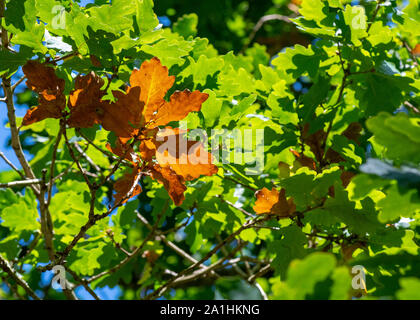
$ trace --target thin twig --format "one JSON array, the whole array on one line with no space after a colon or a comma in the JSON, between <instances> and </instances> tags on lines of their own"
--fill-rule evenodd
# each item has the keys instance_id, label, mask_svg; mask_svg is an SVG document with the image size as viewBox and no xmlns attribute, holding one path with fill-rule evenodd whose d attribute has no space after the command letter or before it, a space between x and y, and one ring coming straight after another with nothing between
<instances>
[{"instance_id":1,"label":"thin twig","mask_svg":"<svg viewBox=\"0 0 420 320\"><path fill-rule=\"evenodd\" d=\"M58 148L64 131L65 131L65 125L66 124L62 123L60 125L60 129L53 148L52 158L50 168L50 175L48 189L47 203L47 207L49 206L51 201L54 177L55 163L56 161Z\"/></svg>"},{"instance_id":2,"label":"thin twig","mask_svg":"<svg viewBox=\"0 0 420 320\"><path fill-rule=\"evenodd\" d=\"M101 170L99 166L95 164L91 158L85 153L77 142L74 142L73 145L75 148L87 161L97 172L101 172Z\"/></svg>"},{"instance_id":3,"label":"thin twig","mask_svg":"<svg viewBox=\"0 0 420 320\"><path fill-rule=\"evenodd\" d=\"M66 130L65 129L63 133L65 140L66 144L69 151L70 155L76 164L84 179L88 186L91 191L92 189L92 185L89 179L86 174L85 170L82 167L80 163L78 158L75 155L72 147L69 141Z\"/></svg>"},{"instance_id":4,"label":"thin twig","mask_svg":"<svg viewBox=\"0 0 420 320\"><path fill-rule=\"evenodd\" d=\"M420 110L410 103L411 102L405 101L404 104L405 105L412 109L413 111L414 112L418 114L420 114Z\"/></svg>"},{"instance_id":5,"label":"thin twig","mask_svg":"<svg viewBox=\"0 0 420 320\"><path fill-rule=\"evenodd\" d=\"M195 269L195 268L203 263L216 253L222 247L234 240L236 236L237 236L243 231L247 229L252 227L256 223L270 219L271 217L267 216L262 218L258 217L257 218L246 221L243 225L217 245L200 260L198 262L183 270L178 274L178 277L186 275ZM173 283L178 279L174 277L154 291L145 297L145 299L154 299L162 295Z\"/></svg>"},{"instance_id":6,"label":"thin twig","mask_svg":"<svg viewBox=\"0 0 420 320\"><path fill-rule=\"evenodd\" d=\"M210 272L214 272L214 271L227 265L232 265L236 264L239 260L238 259L230 260L238 251L240 251L245 244L244 242L237 245L234 250L233 250L226 256L220 259L205 269L200 269L195 271L188 275L183 275L179 272L177 276L168 287L177 286L184 283L193 281L199 278L203 277ZM220 277L216 273L216 278ZM224 262L228 260L229 260L225 265ZM148 299L148 297L145 298Z\"/></svg>"},{"instance_id":7,"label":"thin twig","mask_svg":"<svg viewBox=\"0 0 420 320\"><path fill-rule=\"evenodd\" d=\"M60 258L60 264L62 264L71 251L81 238L83 238L88 230L93 226L94 226L96 222L103 219L107 217L117 208L123 204L126 200L130 198L135 188L138 183L142 173L140 172L136 178L130 190L125 197L124 197L106 212L98 215L92 214L93 210L94 202L91 201L91 204L89 212L89 219L87 223L83 226L81 228L79 232L73 239L69 245L60 253L61 257ZM49 264L48 266L41 268L41 270L47 270L52 267ZM92 188L91 192L93 198L96 191L96 188Z\"/></svg>"},{"instance_id":8,"label":"thin twig","mask_svg":"<svg viewBox=\"0 0 420 320\"><path fill-rule=\"evenodd\" d=\"M4 154L4 153L0 151L0 157L15 171L24 179L25 177L25 175L15 166L14 165Z\"/></svg>"},{"instance_id":9,"label":"thin twig","mask_svg":"<svg viewBox=\"0 0 420 320\"><path fill-rule=\"evenodd\" d=\"M372 20L369 24L366 30L366 34L367 32L368 34L371 27L376 19L378 13L380 9L382 0L379 0L375 9L374 13L372 17Z\"/></svg>"},{"instance_id":10,"label":"thin twig","mask_svg":"<svg viewBox=\"0 0 420 320\"><path fill-rule=\"evenodd\" d=\"M233 267L242 277L246 276L246 273L241 269L237 263L232 263ZM227 250L225 246L223 246L222 248L221 246L221 251L224 255L225 257L229 256L229 252ZM217 240L217 241L222 242L222 239L219 234L216 234L215 236Z\"/></svg>"},{"instance_id":11,"label":"thin twig","mask_svg":"<svg viewBox=\"0 0 420 320\"><path fill-rule=\"evenodd\" d=\"M173 250L179 255L183 258L189 261L194 264L198 262L196 259L183 250L171 241L168 240L164 234L160 232L156 232L157 234L157 239L161 240L163 243ZM153 227L147 220L144 216L137 212L137 216L142 223L151 231L153 231ZM201 264L200 267L206 269L207 267L203 264Z\"/></svg>"},{"instance_id":12,"label":"thin twig","mask_svg":"<svg viewBox=\"0 0 420 320\"><path fill-rule=\"evenodd\" d=\"M29 180L15 181L7 183L0 183L0 188L5 188L22 187L37 184L39 184L43 181L39 179L27 179Z\"/></svg>"},{"instance_id":13,"label":"thin twig","mask_svg":"<svg viewBox=\"0 0 420 320\"><path fill-rule=\"evenodd\" d=\"M25 75L22 77L13 85L12 85L11 89L13 93L17 87L26 79L26 76Z\"/></svg>"},{"instance_id":14,"label":"thin twig","mask_svg":"<svg viewBox=\"0 0 420 320\"><path fill-rule=\"evenodd\" d=\"M76 132L87 141L88 144L92 146L100 152L106 156L110 158L112 159L110 160L117 161L118 159L119 158L115 156L111 154L111 153L104 150L99 147L90 139L83 134L80 130L81 129L76 129Z\"/></svg>"},{"instance_id":15,"label":"thin twig","mask_svg":"<svg viewBox=\"0 0 420 320\"><path fill-rule=\"evenodd\" d=\"M67 272L69 272L76 282L80 283L89 293L95 300L101 300L97 294L91 289L89 285L85 280L81 278L73 271L70 268L66 267L65 268Z\"/></svg>"},{"instance_id":16,"label":"thin twig","mask_svg":"<svg viewBox=\"0 0 420 320\"><path fill-rule=\"evenodd\" d=\"M49 257L52 262L55 258L55 251L53 243L53 225L51 215L47 204L45 200L45 196L48 188L46 180L46 174L47 170L43 168L42 173L42 180L39 198L38 200L40 209L40 214L41 230L44 236L45 242L45 247L47 251Z\"/></svg>"},{"instance_id":17,"label":"thin twig","mask_svg":"<svg viewBox=\"0 0 420 320\"><path fill-rule=\"evenodd\" d=\"M62 60L64 60L71 57L75 56L79 54L76 50L75 52L72 52L66 55L61 56L52 60L52 64L53 62L54 64Z\"/></svg>"},{"instance_id":18,"label":"thin twig","mask_svg":"<svg viewBox=\"0 0 420 320\"><path fill-rule=\"evenodd\" d=\"M235 209L252 218L255 218L255 215L252 214L243 209L243 208L235 206L234 204L229 201L224 199L222 196L218 195L216 196L221 199L221 201L227 204L231 207Z\"/></svg>"},{"instance_id":19,"label":"thin twig","mask_svg":"<svg viewBox=\"0 0 420 320\"><path fill-rule=\"evenodd\" d=\"M265 300L269 300L267 295L261 286L258 282L255 282L254 286L255 284L255 286L259 291L264 301Z\"/></svg>"},{"instance_id":20,"label":"thin twig","mask_svg":"<svg viewBox=\"0 0 420 320\"><path fill-rule=\"evenodd\" d=\"M269 14L271 15L266 15L260 18L258 22L255 25L249 36L248 40L246 44L240 52L244 52L249 46L253 41L256 35L256 34L266 22L275 20L282 21L287 23L291 23L290 17L285 16L277 14Z\"/></svg>"},{"instance_id":21,"label":"thin twig","mask_svg":"<svg viewBox=\"0 0 420 320\"><path fill-rule=\"evenodd\" d=\"M19 132L17 128L15 110L13 100L13 93L11 89L10 82L10 78L4 75L2 79L2 83L5 94L7 98L6 103L8 112L7 113L10 126L11 137L12 143L12 147L24 171L26 176L30 179L37 179L23 152L19 136ZM36 185L32 186L35 193L39 195L39 189Z\"/></svg>"},{"instance_id":22,"label":"thin twig","mask_svg":"<svg viewBox=\"0 0 420 320\"><path fill-rule=\"evenodd\" d=\"M107 232L106 233L111 240L115 247L125 254L126 256L130 256L131 254L131 253L124 249L119 243L115 241L114 235L112 231L113 230L107 230Z\"/></svg>"},{"instance_id":23,"label":"thin twig","mask_svg":"<svg viewBox=\"0 0 420 320\"><path fill-rule=\"evenodd\" d=\"M253 283L257 278L261 277L272 269L271 264L267 264L267 265L263 267L256 273L250 277L248 278L248 282L251 283Z\"/></svg>"},{"instance_id":24,"label":"thin twig","mask_svg":"<svg viewBox=\"0 0 420 320\"><path fill-rule=\"evenodd\" d=\"M161 211L158 215L156 221L148 235L136 249L128 256L124 259L118 264L110 269L109 269L92 277L87 280L89 284L90 283L104 276L115 272L120 269L127 264L139 254L147 243L150 240L156 235L156 231L159 225L161 219L165 213L168 207L169 203L169 201L167 200Z\"/></svg>"},{"instance_id":25,"label":"thin twig","mask_svg":"<svg viewBox=\"0 0 420 320\"><path fill-rule=\"evenodd\" d=\"M35 300L41 300L29 286L27 282L24 280L22 276L13 269L8 261L4 259L2 255L0 253L0 268L5 272L12 278L24 289L27 294Z\"/></svg>"},{"instance_id":26,"label":"thin twig","mask_svg":"<svg viewBox=\"0 0 420 320\"><path fill-rule=\"evenodd\" d=\"M257 190L257 189L246 184L240 181L234 179L229 176L225 175L224 177L219 175L218 175L220 178L234 182L234 183L242 186L254 192L258 191Z\"/></svg>"}]
</instances>

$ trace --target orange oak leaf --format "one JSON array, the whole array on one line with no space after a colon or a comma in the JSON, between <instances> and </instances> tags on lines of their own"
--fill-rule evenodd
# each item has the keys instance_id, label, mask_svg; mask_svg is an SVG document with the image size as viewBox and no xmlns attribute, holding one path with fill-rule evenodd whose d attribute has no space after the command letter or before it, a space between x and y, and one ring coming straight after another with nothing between
<instances>
[{"instance_id":1,"label":"orange oak leaf","mask_svg":"<svg viewBox=\"0 0 420 320\"><path fill-rule=\"evenodd\" d=\"M155 163L151 168L151 174L152 178L156 180L164 186L175 205L180 206L185 199L184 193L187 189L184 183L182 176L178 175L169 167L163 167Z\"/></svg>"},{"instance_id":2,"label":"orange oak leaf","mask_svg":"<svg viewBox=\"0 0 420 320\"><path fill-rule=\"evenodd\" d=\"M212 157L211 153L207 152L204 147L203 143L199 142L189 141L188 144L188 153L181 154L176 163L170 164L170 167L179 175L183 176L185 180L189 181L194 180L202 176L211 176L218 173L218 167L212 163ZM159 153L157 153L157 159L159 163L160 161Z\"/></svg>"},{"instance_id":3,"label":"orange oak leaf","mask_svg":"<svg viewBox=\"0 0 420 320\"><path fill-rule=\"evenodd\" d=\"M144 103L144 118L149 128L165 125L172 121L178 121L184 119L191 111L200 111L202 103L207 100L208 94L197 91L191 92L188 90L174 92L170 98L169 102L164 100L166 93L173 85L175 80L175 76L169 76L168 68L162 65L159 59L155 57L148 61L143 62L139 70L134 70L130 78L130 85L133 87L137 86L141 88L140 101Z\"/></svg>"},{"instance_id":4,"label":"orange oak leaf","mask_svg":"<svg viewBox=\"0 0 420 320\"><path fill-rule=\"evenodd\" d=\"M132 171L127 173L121 178L114 183L114 189L117 193L114 195L115 203L125 203L131 198L141 193L142 189L138 183L140 171L138 167L135 167Z\"/></svg>"},{"instance_id":5,"label":"orange oak leaf","mask_svg":"<svg viewBox=\"0 0 420 320\"><path fill-rule=\"evenodd\" d=\"M192 92L188 90L174 92L169 101L163 100L167 92L173 85L175 80L175 76L169 76L167 67L162 66L158 58L153 58L149 61L143 62L139 70L134 70L130 77L130 84L125 93L117 90L112 93L117 102L113 103L101 100L105 93L101 88L104 86L104 81L93 73L83 76L77 76L75 83L75 89L70 93L69 105L71 112L68 122L70 127L90 127L96 124L101 124L107 131L113 131L119 138L129 138L143 136L145 131L164 125L170 122L181 120L193 111L199 111L203 102L208 98L207 94L196 91Z\"/></svg>"},{"instance_id":6,"label":"orange oak leaf","mask_svg":"<svg viewBox=\"0 0 420 320\"><path fill-rule=\"evenodd\" d=\"M60 118L65 107L65 97L64 93L65 81L56 76L54 69L36 61L30 60L22 67L22 69L27 79L26 86L37 93L39 97L39 105L33 108L28 110L23 120L22 125L26 126L43 120L49 118Z\"/></svg>"},{"instance_id":7,"label":"orange oak leaf","mask_svg":"<svg viewBox=\"0 0 420 320\"><path fill-rule=\"evenodd\" d=\"M420 56L420 43L418 43L412 50L411 52L413 56L418 57Z\"/></svg>"},{"instance_id":8,"label":"orange oak leaf","mask_svg":"<svg viewBox=\"0 0 420 320\"><path fill-rule=\"evenodd\" d=\"M159 107L156 113L152 118L152 126L163 126L173 121L178 121L183 119L191 112L196 111L200 111L202 105L207 99L209 95L201 92L197 90L192 92L188 90L181 91L177 91L174 93L172 95L169 102L165 102L161 107Z\"/></svg>"},{"instance_id":9,"label":"orange oak leaf","mask_svg":"<svg viewBox=\"0 0 420 320\"><path fill-rule=\"evenodd\" d=\"M203 143L199 141L194 141L188 140L184 137L185 131L178 129L174 129L167 127L157 135L157 143L156 161L162 166L168 166L187 181L191 181L196 179L203 175L208 176L215 175L218 171L217 166L212 163L213 159L211 153L206 151Z\"/></svg>"},{"instance_id":10,"label":"orange oak leaf","mask_svg":"<svg viewBox=\"0 0 420 320\"><path fill-rule=\"evenodd\" d=\"M156 141L152 140L142 140L139 147L140 155L143 160L146 161L150 162L155 157L157 150Z\"/></svg>"},{"instance_id":11,"label":"orange oak leaf","mask_svg":"<svg viewBox=\"0 0 420 320\"><path fill-rule=\"evenodd\" d=\"M257 214L270 214L277 215L281 217L288 217L292 216L296 209L295 205L292 198L286 200L285 189L281 189L280 192L273 187L271 191L266 188L259 190L255 194L257 199L253 208Z\"/></svg>"},{"instance_id":12,"label":"orange oak leaf","mask_svg":"<svg viewBox=\"0 0 420 320\"><path fill-rule=\"evenodd\" d=\"M162 65L158 58L154 57L149 61L144 61L139 70L134 70L130 77L130 85L134 87L136 86L141 88L140 100L144 103L144 112L145 121L149 122L154 114L161 105L165 103L164 97L167 92L173 85L175 81L175 76L169 76L168 68Z\"/></svg>"}]
</instances>

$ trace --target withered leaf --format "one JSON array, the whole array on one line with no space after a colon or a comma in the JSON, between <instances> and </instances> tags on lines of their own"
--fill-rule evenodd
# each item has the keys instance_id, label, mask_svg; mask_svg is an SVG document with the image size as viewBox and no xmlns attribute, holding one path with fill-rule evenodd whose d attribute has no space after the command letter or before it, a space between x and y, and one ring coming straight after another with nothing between
<instances>
[{"instance_id":1,"label":"withered leaf","mask_svg":"<svg viewBox=\"0 0 420 320\"><path fill-rule=\"evenodd\" d=\"M118 156L133 163L138 161L138 157L131 145L125 142L124 143L124 139L118 138L115 143L115 147L111 146L110 142L106 144L106 148L113 153Z\"/></svg>"},{"instance_id":2,"label":"withered leaf","mask_svg":"<svg viewBox=\"0 0 420 320\"><path fill-rule=\"evenodd\" d=\"M124 176L114 183L114 189L117 193L114 195L115 203L125 203L131 198L141 193L142 189L138 183L138 178L140 171L137 165L132 171L125 174Z\"/></svg>"},{"instance_id":3,"label":"withered leaf","mask_svg":"<svg viewBox=\"0 0 420 320\"><path fill-rule=\"evenodd\" d=\"M342 171L340 177L342 184L342 185L345 189L349 184L351 181L351 180L356 174L350 171ZM335 190L334 186L330 186L328 190L328 195L332 196L330 197L335 197ZM342 169L343 169L343 167L339 167Z\"/></svg>"},{"instance_id":4,"label":"withered leaf","mask_svg":"<svg viewBox=\"0 0 420 320\"><path fill-rule=\"evenodd\" d=\"M68 122L70 127L90 127L96 124L101 124L107 131L112 131L120 138L138 137L144 134L143 131L149 130L158 126L162 126L172 121L182 120L192 111L199 111L203 102L208 98L207 94L197 91L191 92L187 90L181 92L177 91L171 97L169 102L164 100L165 95L175 82L175 76L169 76L167 67L162 66L158 58L153 58L149 61L143 62L139 70L134 70L130 78L130 84L125 93L118 91L112 91L113 96L117 99L115 103L101 100L105 93L101 88L104 86L104 81L93 72L85 76L77 76L75 83L75 90L71 91L69 104L71 112Z\"/></svg>"},{"instance_id":5,"label":"withered leaf","mask_svg":"<svg viewBox=\"0 0 420 320\"><path fill-rule=\"evenodd\" d=\"M314 133L310 134L309 135L310 126L307 122L304 127L302 134L302 138L304 143L308 145L315 156L315 159L320 163L321 163L324 156L324 143L327 136L327 133L322 129L319 130Z\"/></svg>"},{"instance_id":6,"label":"withered leaf","mask_svg":"<svg viewBox=\"0 0 420 320\"><path fill-rule=\"evenodd\" d=\"M359 144L359 140L360 134L362 130L362 126L357 122L352 122L354 123L350 123L348 127L340 134L350 140L354 141L355 143ZM331 163L335 163L344 162L345 160L340 154L331 148L329 148L326 153L326 159Z\"/></svg>"},{"instance_id":7,"label":"withered leaf","mask_svg":"<svg viewBox=\"0 0 420 320\"><path fill-rule=\"evenodd\" d=\"M140 87L141 89L140 101L144 103L144 112L145 121L148 122L152 119L152 117L159 107L165 103L164 97L167 92L173 85L175 81L175 76L169 76L168 68L162 65L158 58L154 57L149 61L144 61L139 70L134 70L130 78L130 85L133 87Z\"/></svg>"},{"instance_id":8,"label":"withered leaf","mask_svg":"<svg viewBox=\"0 0 420 320\"><path fill-rule=\"evenodd\" d=\"M54 69L36 61L30 60L22 68L22 69L27 79L26 84L29 88L37 93L39 97L39 105L29 110L28 110L23 120L22 125L26 126L43 120L49 118L60 118L65 107L65 97L64 93L65 81L56 76Z\"/></svg>"},{"instance_id":9,"label":"withered leaf","mask_svg":"<svg viewBox=\"0 0 420 320\"><path fill-rule=\"evenodd\" d=\"M139 70L134 70L130 78L130 84L133 88L137 86L141 88L140 100L144 105L144 118L149 128L165 125L172 121L178 121L184 119L191 111L200 111L202 103L208 98L208 94L198 91L190 92L189 90L177 91L171 95L169 103L163 99L167 92L173 85L175 80L175 76L170 76L167 67L163 66L158 58L155 57L148 61L143 62Z\"/></svg>"},{"instance_id":10,"label":"withered leaf","mask_svg":"<svg viewBox=\"0 0 420 320\"><path fill-rule=\"evenodd\" d=\"M351 140L359 144L359 139L362 129L363 129L360 123L358 122L351 122L348 127L343 131L342 135Z\"/></svg>"},{"instance_id":11,"label":"withered leaf","mask_svg":"<svg viewBox=\"0 0 420 320\"><path fill-rule=\"evenodd\" d=\"M155 157L157 149L156 142L153 140L142 140L139 147L140 155L143 160L146 161L150 162Z\"/></svg>"},{"instance_id":12,"label":"withered leaf","mask_svg":"<svg viewBox=\"0 0 420 320\"><path fill-rule=\"evenodd\" d=\"M128 87L126 93L118 91L113 91L113 95L118 100L114 103L101 100L105 93L101 88L104 86L104 80L92 72L88 75L76 77L75 88L70 94L69 105L71 112L68 122L70 127L78 127L85 128L93 126L95 124L101 124L106 130L115 132L118 137L129 138L135 135L143 124L142 119L142 113L144 104L139 100L140 94L140 87Z\"/></svg>"},{"instance_id":13,"label":"withered leaf","mask_svg":"<svg viewBox=\"0 0 420 320\"><path fill-rule=\"evenodd\" d=\"M202 105L207 99L209 95L205 93L202 93L198 90L191 92L188 89L183 91L177 91L174 93L172 95L169 102L165 102L161 107L159 107L156 113L152 118L152 126L163 126L173 121L178 121L183 119L191 112L196 111L200 111Z\"/></svg>"},{"instance_id":14,"label":"withered leaf","mask_svg":"<svg viewBox=\"0 0 420 320\"><path fill-rule=\"evenodd\" d=\"M279 191L273 187L271 191L267 188L263 188L255 193L257 199L253 208L257 214L271 214L276 215L280 217L288 217L292 216L296 209L295 205L292 198L287 201L284 188Z\"/></svg>"},{"instance_id":15,"label":"withered leaf","mask_svg":"<svg viewBox=\"0 0 420 320\"><path fill-rule=\"evenodd\" d=\"M187 181L195 180L196 179L203 175L208 176L214 175L218 172L218 168L213 163L212 154L206 151L203 143L199 141L192 141L184 137L185 131L168 127L163 131L159 132L158 137L161 141L156 142L157 146L156 159L161 166L170 166L177 174L182 176Z\"/></svg>"},{"instance_id":16,"label":"withered leaf","mask_svg":"<svg viewBox=\"0 0 420 320\"><path fill-rule=\"evenodd\" d=\"M348 171L343 171L340 176L340 178L342 182L343 187L346 188L349 184L350 183L352 178L356 175L354 172Z\"/></svg>"},{"instance_id":17,"label":"withered leaf","mask_svg":"<svg viewBox=\"0 0 420 320\"><path fill-rule=\"evenodd\" d=\"M69 102L69 106L71 113L67 123L71 127L87 128L91 127L95 124L101 124L100 118L104 115L102 98L104 93L101 89L104 84L104 80L92 72L84 76L78 75L75 80L75 89L70 93Z\"/></svg>"},{"instance_id":18,"label":"withered leaf","mask_svg":"<svg viewBox=\"0 0 420 320\"><path fill-rule=\"evenodd\" d=\"M142 112L144 104L139 100L140 92L140 87L129 87L126 94L119 92L113 92L114 96L118 99L115 103L103 103L102 108L101 123L104 128L109 131L113 131L118 137L125 138L129 138L138 134L140 128L143 124Z\"/></svg>"},{"instance_id":19,"label":"withered leaf","mask_svg":"<svg viewBox=\"0 0 420 320\"><path fill-rule=\"evenodd\" d=\"M420 43L417 43L415 47L413 48L411 52L413 56L418 57L420 56Z\"/></svg>"},{"instance_id":20,"label":"withered leaf","mask_svg":"<svg viewBox=\"0 0 420 320\"><path fill-rule=\"evenodd\" d=\"M156 180L160 183L163 184L174 204L178 206L182 204L185 199L184 193L187 189L184 183L184 179L169 167L163 167L157 164L154 164L151 169L151 174L152 178Z\"/></svg>"},{"instance_id":21,"label":"withered leaf","mask_svg":"<svg viewBox=\"0 0 420 320\"><path fill-rule=\"evenodd\" d=\"M308 157L302 153L300 153L293 149L288 150L291 152L292 152L295 157L296 160L295 160L300 166L307 167L312 170L316 170L316 164L314 160L312 158Z\"/></svg>"}]
</instances>

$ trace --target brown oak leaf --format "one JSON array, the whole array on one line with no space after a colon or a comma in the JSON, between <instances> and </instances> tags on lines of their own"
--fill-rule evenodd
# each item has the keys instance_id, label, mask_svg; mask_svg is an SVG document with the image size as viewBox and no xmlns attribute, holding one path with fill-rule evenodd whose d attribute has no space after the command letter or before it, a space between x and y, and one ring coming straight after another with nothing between
<instances>
[{"instance_id":1,"label":"brown oak leaf","mask_svg":"<svg viewBox=\"0 0 420 320\"><path fill-rule=\"evenodd\" d=\"M354 122L349 124L347 128L340 134L350 140L354 141L355 143L359 144L359 140L360 134L362 130L362 126L358 122ZM345 160L340 154L331 148L329 148L326 153L326 159L331 163L335 163L344 162Z\"/></svg>"},{"instance_id":2,"label":"brown oak leaf","mask_svg":"<svg viewBox=\"0 0 420 320\"><path fill-rule=\"evenodd\" d=\"M114 183L114 189L117 193L114 195L115 203L124 203L131 198L141 193L142 189L138 182L138 178L140 171L137 165L131 172L125 173L123 177L122 177Z\"/></svg>"},{"instance_id":3,"label":"brown oak leaf","mask_svg":"<svg viewBox=\"0 0 420 320\"><path fill-rule=\"evenodd\" d=\"M100 117L104 115L103 107L103 103L101 99L105 93L101 89L104 84L104 80L92 72L84 76L78 75L75 80L75 89L70 93L69 102L69 106L71 113L67 122L70 127L86 128L91 127L95 124L100 124Z\"/></svg>"},{"instance_id":4,"label":"brown oak leaf","mask_svg":"<svg viewBox=\"0 0 420 320\"><path fill-rule=\"evenodd\" d=\"M184 183L183 177L179 175L169 167L163 167L155 163L151 168L151 174L152 178L156 180L164 186L175 205L180 206L185 199L184 193L187 189Z\"/></svg>"},{"instance_id":5,"label":"brown oak leaf","mask_svg":"<svg viewBox=\"0 0 420 320\"><path fill-rule=\"evenodd\" d=\"M106 144L106 148L113 153L118 156L133 163L138 161L138 157L133 148L129 144L125 142L120 138L118 138L115 143L115 147L111 146L110 142Z\"/></svg>"},{"instance_id":6,"label":"brown oak leaf","mask_svg":"<svg viewBox=\"0 0 420 320\"><path fill-rule=\"evenodd\" d=\"M360 123L358 122L353 122L348 125L348 127L343 131L342 135L358 144L360 143L359 140L362 129L363 129Z\"/></svg>"},{"instance_id":7,"label":"brown oak leaf","mask_svg":"<svg viewBox=\"0 0 420 320\"><path fill-rule=\"evenodd\" d=\"M102 125L106 130L114 132L118 138L115 146L107 145L108 150L115 154L141 166L142 170L163 185L176 205L180 205L184 201L185 182L196 179L203 175L211 176L219 170L212 162L212 155L205 150L204 144L196 141L189 141L182 136L183 132L169 128L159 131L160 127L172 122L181 120L193 111L200 111L202 103L208 98L207 94L196 91L176 91L167 102L164 98L167 92L173 85L175 80L175 76L169 76L167 68L161 65L159 59L154 58L149 61L143 62L139 70L134 70L130 78L130 85L125 92L113 91L113 95L116 99L115 103L102 100L104 93L101 89L104 81L92 74L78 78L76 82L76 89L71 93L70 102L71 115L68 122L72 126L91 126L96 123ZM119 181L119 190L117 194L120 199L127 190L127 185L132 177L125 175L123 180ZM141 142L138 146L140 157L135 156L133 147L136 142ZM185 150L179 148L182 144L186 145ZM129 147L128 140L134 141Z\"/></svg>"},{"instance_id":8,"label":"brown oak leaf","mask_svg":"<svg viewBox=\"0 0 420 320\"><path fill-rule=\"evenodd\" d=\"M22 67L22 69L27 79L26 84L30 89L38 94L39 100L39 105L28 110L23 119L22 125L26 126L43 120L49 118L60 118L65 107L65 97L64 93L65 81L57 77L53 68L36 61L30 60Z\"/></svg>"},{"instance_id":9,"label":"brown oak leaf","mask_svg":"<svg viewBox=\"0 0 420 320\"><path fill-rule=\"evenodd\" d=\"M300 153L293 149L288 150L295 156L295 162L297 162L298 166L301 165L299 166L307 167L312 170L316 170L316 165L315 161L311 158L307 156L302 153ZM295 165L294 163L294 167L296 167Z\"/></svg>"},{"instance_id":10,"label":"brown oak leaf","mask_svg":"<svg viewBox=\"0 0 420 320\"><path fill-rule=\"evenodd\" d=\"M126 94L118 91L112 93L118 100L114 103L103 103L103 114L101 117L101 123L104 128L109 131L113 131L118 137L125 138L130 138L138 134L140 129L143 125L143 120L142 113L144 105L139 99L140 93L140 87L129 87L126 92Z\"/></svg>"},{"instance_id":11,"label":"brown oak leaf","mask_svg":"<svg viewBox=\"0 0 420 320\"><path fill-rule=\"evenodd\" d=\"M75 89L71 92L69 100L69 105L71 112L68 122L70 127L88 128L96 124L101 124L107 131L112 131L119 137L126 138L130 138L138 133L139 129L144 123L142 113L144 105L140 100L140 87L128 87L125 93L118 91L112 92L117 101L113 103L101 100L105 93L101 88L104 86L104 80L92 72L84 76L77 76L75 83Z\"/></svg>"},{"instance_id":12,"label":"brown oak leaf","mask_svg":"<svg viewBox=\"0 0 420 320\"><path fill-rule=\"evenodd\" d=\"M320 163L321 163L324 155L324 144L327 134L322 128L314 133L310 134L309 133L310 126L307 122L304 127L302 134L302 138L304 143L308 145L315 156L315 159Z\"/></svg>"}]
</instances>

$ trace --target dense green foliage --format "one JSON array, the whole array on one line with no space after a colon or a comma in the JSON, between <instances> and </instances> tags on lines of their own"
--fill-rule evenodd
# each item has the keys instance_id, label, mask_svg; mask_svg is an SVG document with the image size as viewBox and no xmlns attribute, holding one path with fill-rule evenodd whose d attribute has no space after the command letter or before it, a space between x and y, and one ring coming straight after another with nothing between
<instances>
[{"instance_id":1,"label":"dense green foliage","mask_svg":"<svg viewBox=\"0 0 420 320\"><path fill-rule=\"evenodd\" d=\"M57 76L65 80L65 95L74 88L74 76L93 71L107 81L108 97L128 83L131 71L156 55L177 79L169 94L178 89L200 90L210 95L199 112L190 113L186 119L188 129L264 129L264 167L262 175L247 175L247 168L254 164L218 164L218 174L188 183L183 205L175 206L162 185L146 176L141 181L143 191L134 199L119 207L109 216L94 221L75 245L70 245L90 219L92 195L84 178L97 182L112 175L96 192L93 214L102 215L112 205L113 183L124 174L124 170L112 171L119 160L106 149L106 144L115 140L115 135L97 125L86 129L65 128L67 139L62 138L60 119L49 119L21 128L19 134L34 177L25 170L0 172L0 184L34 178L42 180L33 186L42 190L52 177L62 174L55 182L51 199L37 196L29 185L7 187L0 190L0 254L40 298L57 299L72 298L72 290L57 291L40 279L56 264L65 266L68 280L78 288L120 287L122 299L156 298L161 295L168 299L260 298L266 295L271 299L341 299L362 298L419 299L420 285L420 163L419 58L415 48L420 39L420 1L360 1L358 7L345 0L261 1L184 1L161 0L154 6L152 0L97 0L83 8L71 0L0 0L2 39L0 66L4 95L14 107L6 92L20 79L15 76L29 59L53 64ZM256 190L274 188L285 190L286 197L293 200L296 212L281 220L274 214L255 214ZM9 299L28 298L28 291L4 269L0 269L0 296ZM364 266L366 273L366 291L352 288L352 267L356 265ZM32 107L37 104L37 96L27 88L15 93L14 102ZM261 16L281 13L292 20L267 22L250 38L253 29ZM48 222L42 212L51 214L52 245L57 256L48 255ZM159 22L155 13L177 19L171 27L157 28ZM14 115L9 112L9 127L13 130ZM70 150L74 151L81 165L78 169ZM6 101L2 101L0 113L6 113ZM63 11L51 11L58 4ZM245 146L248 153L254 146Z\"/></svg>"}]
</instances>

